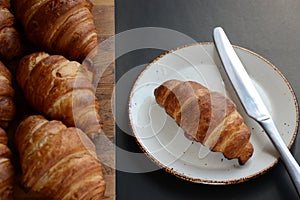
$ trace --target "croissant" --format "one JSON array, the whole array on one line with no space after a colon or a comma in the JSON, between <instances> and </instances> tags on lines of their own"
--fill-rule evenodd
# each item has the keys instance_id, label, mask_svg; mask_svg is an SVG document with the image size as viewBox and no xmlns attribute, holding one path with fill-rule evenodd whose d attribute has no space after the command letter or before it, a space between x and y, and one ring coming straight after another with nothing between
<instances>
[{"instance_id":1,"label":"croissant","mask_svg":"<svg viewBox=\"0 0 300 200\"><path fill-rule=\"evenodd\" d=\"M253 153L253 147L249 140L251 133L245 124L241 115L237 112L235 104L230 99L219 93L211 91L197 82L189 81L170 80L165 82L154 90L155 97L158 104L165 109L166 113L172 117L180 127L184 130L186 135L191 138L209 148L215 152L222 152L225 157L229 159L237 158L241 165L245 164L247 160L249 160Z\"/></svg>"},{"instance_id":2,"label":"croissant","mask_svg":"<svg viewBox=\"0 0 300 200\"><path fill-rule=\"evenodd\" d=\"M40 48L41 51L46 51L52 54L57 54L62 55L71 60L76 60L80 62L85 59L90 52L95 49L98 44L97 41L97 34L96 29L91 12L92 4L89 0L16 0L15 5L16 11L16 15L23 27L26 35L29 40L34 43L36 47Z\"/></svg>"},{"instance_id":3,"label":"croissant","mask_svg":"<svg viewBox=\"0 0 300 200\"><path fill-rule=\"evenodd\" d=\"M11 154L12 154L10 150L7 146L8 139L4 130L0 128L0 199L2 200L6 200L13 199L13 194L14 174L14 170L10 160Z\"/></svg>"},{"instance_id":4,"label":"croissant","mask_svg":"<svg viewBox=\"0 0 300 200\"><path fill-rule=\"evenodd\" d=\"M102 166L100 162L97 158L95 146L92 142L81 130L74 127L67 128L62 122L56 120L50 121L46 120L42 115L33 115L24 119L17 128L15 138L15 143L20 156L20 160L22 172L22 183L27 188L58 200L75 199L102 199L105 191L105 183L102 172Z\"/></svg>"},{"instance_id":5,"label":"croissant","mask_svg":"<svg viewBox=\"0 0 300 200\"><path fill-rule=\"evenodd\" d=\"M10 11L10 1L8 0L1 0L0 3L0 59L3 60L10 60L13 58L22 54L24 49L21 40L21 38L14 26L14 20L15 22L14 16Z\"/></svg>"},{"instance_id":6,"label":"croissant","mask_svg":"<svg viewBox=\"0 0 300 200\"><path fill-rule=\"evenodd\" d=\"M16 111L14 101L14 90L12 86L12 76L10 72L1 61L0 64L0 127L6 128L11 120L13 119Z\"/></svg>"},{"instance_id":7,"label":"croissant","mask_svg":"<svg viewBox=\"0 0 300 200\"><path fill-rule=\"evenodd\" d=\"M24 57L21 60L18 67L16 75L17 81L20 87L23 91L25 97L33 108L38 112L52 119L60 120L68 126L75 126L83 130L89 137L93 138L101 133L102 127L102 123L98 112L99 108L99 103L95 95L95 90L92 81L92 76L85 66L81 66L77 61L69 61L61 55L50 55L43 52L38 52Z\"/></svg>"}]
</instances>

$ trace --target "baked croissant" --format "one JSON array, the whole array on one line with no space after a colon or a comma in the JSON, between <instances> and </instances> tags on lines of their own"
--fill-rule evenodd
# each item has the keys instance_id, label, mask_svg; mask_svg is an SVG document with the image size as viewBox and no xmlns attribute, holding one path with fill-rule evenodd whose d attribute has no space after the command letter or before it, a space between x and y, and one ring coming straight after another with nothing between
<instances>
[{"instance_id":1,"label":"baked croissant","mask_svg":"<svg viewBox=\"0 0 300 200\"><path fill-rule=\"evenodd\" d=\"M21 60L17 70L17 81L20 87L23 91L25 97L33 108L40 113L43 114L52 119L58 119L68 126L75 126L83 130L89 137L93 138L98 135L102 129L102 125L98 111L99 109L99 104L95 96L95 90L92 81L92 76L85 66L81 66L77 61L69 61L61 55L52 55L42 52L38 52L24 57Z\"/></svg>"},{"instance_id":2,"label":"baked croissant","mask_svg":"<svg viewBox=\"0 0 300 200\"><path fill-rule=\"evenodd\" d=\"M10 150L7 146L8 139L4 130L0 128L0 199L2 200L6 200L13 199L13 194L14 174L14 170L10 160L11 154L12 154Z\"/></svg>"},{"instance_id":3,"label":"baked croissant","mask_svg":"<svg viewBox=\"0 0 300 200\"><path fill-rule=\"evenodd\" d=\"M196 82L190 81L169 80L164 83L155 89L154 93L157 103L161 106L165 108L166 113L172 117L176 122L185 132L187 136L209 148L215 152L222 152L225 157L229 159L237 158L241 165L245 164L253 154L253 147L249 140L251 134L244 122L242 117L237 111L234 103L223 95L219 93L210 91L209 89Z\"/></svg>"},{"instance_id":4,"label":"baked croissant","mask_svg":"<svg viewBox=\"0 0 300 200\"><path fill-rule=\"evenodd\" d=\"M15 5L16 11L16 15L23 27L27 38L34 43L36 47L40 48L41 51L45 51L50 53L62 55L71 60L83 61L90 52L98 45L97 40L97 34L91 11L92 7L92 3L88 0L16 0Z\"/></svg>"},{"instance_id":5,"label":"baked croissant","mask_svg":"<svg viewBox=\"0 0 300 200\"><path fill-rule=\"evenodd\" d=\"M0 0L0 59L3 60L10 60L13 58L22 54L24 49L21 40L21 38L14 26L14 20L15 22L14 16L10 11L10 0Z\"/></svg>"},{"instance_id":6,"label":"baked croissant","mask_svg":"<svg viewBox=\"0 0 300 200\"><path fill-rule=\"evenodd\" d=\"M12 76L10 72L1 61L0 64L0 127L6 128L11 120L14 118L15 113L14 94L14 90L12 86Z\"/></svg>"},{"instance_id":7,"label":"baked croissant","mask_svg":"<svg viewBox=\"0 0 300 200\"><path fill-rule=\"evenodd\" d=\"M100 162L97 158L95 146L92 142L81 130L74 127L67 128L64 124L57 120L49 121L40 115L33 115L24 119L19 125L16 131L15 140L16 146L19 152L22 172L22 181L25 187L41 193L45 195L59 200L74 199L102 199L105 191L105 183L102 172L102 166Z\"/></svg>"}]
</instances>

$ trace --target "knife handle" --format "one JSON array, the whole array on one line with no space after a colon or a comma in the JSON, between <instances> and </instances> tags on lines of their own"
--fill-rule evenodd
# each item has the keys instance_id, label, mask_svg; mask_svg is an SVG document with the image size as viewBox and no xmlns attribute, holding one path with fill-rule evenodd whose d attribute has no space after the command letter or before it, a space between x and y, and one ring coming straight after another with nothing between
<instances>
[{"instance_id":1,"label":"knife handle","mask_svg":"<svg viewBox=\"0 0 300 200\"><path fill-rule=\"evenodd\" d=\"M300 168L297 162L287 147L280 135L279 132L276 127L274 121L270 118L259 122L260 124L266 132L274 145L278 151L280 155L281 159L285 165L286 168L297 190L299 197L300 195Z\"/></svg>"}]
</instances>

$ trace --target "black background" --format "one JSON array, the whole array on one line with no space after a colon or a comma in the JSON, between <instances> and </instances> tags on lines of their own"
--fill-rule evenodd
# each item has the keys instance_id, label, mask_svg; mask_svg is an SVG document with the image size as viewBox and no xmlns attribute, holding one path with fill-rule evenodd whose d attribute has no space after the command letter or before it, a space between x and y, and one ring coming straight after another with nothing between
<instances>
[{"instance_id":1,"label":"black background","mask_svg":"<svg viewBox=\"0 0 300 200\"><path fill-rule=\"evenodd\" d=\"M266 58L280 70L289 81L298 97L300 93L300 1L296 0L116 0L116 34L124 31L142 27L160 27L175 30L185 34L199 42L212 41L212 29L217 26L222 26L225 30L233 44L247 48ZM292 200L298 198L297 194L282 163L280 163L265 174L252 180L240 184L224 186L215 186L191 183L175 177L162 170L144 173L128 173L117 170L117 200L154 199L201 199L205 200L222 199L248 199L279 200L288 199ZM147 48L130 52L117 58L116 65L116 82L132 68L149 63L164 51L163 50ZM125 133L117 126L117 145L121 148L133 152L141 152L133 137ZM298 161L300 161L300 140L298 136L292 148L292 152ZM117 166L127 161L117 150ZM124 111L116 104L117 115L124 116ZM116 50L124 47L125 43L116 41ZM116 99L121 98L126 101L128 97L120 96L117 91ZM136 39L141 40L147 39L146 35ZM133 76L131 81L137 77Z\"/></svg>"}]
</instances>

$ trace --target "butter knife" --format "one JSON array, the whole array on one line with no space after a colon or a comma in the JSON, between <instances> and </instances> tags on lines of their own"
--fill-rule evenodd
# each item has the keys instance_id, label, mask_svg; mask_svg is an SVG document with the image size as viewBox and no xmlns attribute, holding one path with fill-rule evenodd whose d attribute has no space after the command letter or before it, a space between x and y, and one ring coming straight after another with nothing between
<instances>
[{"instance_id":1,"label":"butter knife","mask_svg":"<svg viewBox=\"0 0 300 200\"><path fill-rule=\"evenodd\" d=\"M257 91L241 61L234 50L231 44L224 31L221 27L216 27L213 31L213 36L215 45L218 53L221 60L226 73L245 110L249 116L258 122L265 131L275 147L278 151L283 162L293 182L299 196L300 196L300 168L297 162L289 150L281 137L279 132L273 120L262 99Z\"/></svg>"}]
</instances>

